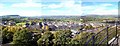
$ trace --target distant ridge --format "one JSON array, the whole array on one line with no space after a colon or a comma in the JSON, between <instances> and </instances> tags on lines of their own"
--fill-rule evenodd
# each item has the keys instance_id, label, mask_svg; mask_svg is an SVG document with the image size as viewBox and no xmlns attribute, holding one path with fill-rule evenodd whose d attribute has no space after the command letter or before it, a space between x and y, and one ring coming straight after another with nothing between
<instances>
[{"instance_id":1,"label":"distant ridge","mask_svg":"<svg viewBox=\"0 0 120 46\"><path fill-rule=\"evenodd\" d=\"M6 16L21 16L19 15L3 15Z\"/></svg>"},{"instance_id":2,"label":"distant ridge","mask_svg":"<svg viewBox=\"0 0 120 46\"><path fill-rule=\"evenodd\" d=\"M69 15L71 16L67 15L68 16L64 15L47 15L35 16L29 17L31 16L26 16L14 15L8 15L0 16L1 17L6 18L10 17L15 18L25 17L36 18L57 18L55 19L59 18L57 19L62 18L82 18L86 17L99 18L107 18L107 17L111 18L116 17L116 18L120 16L116 15L94 15L90 14L92 15L84 15L80 16L76 15Z\"/></svg>"}]
</instances>

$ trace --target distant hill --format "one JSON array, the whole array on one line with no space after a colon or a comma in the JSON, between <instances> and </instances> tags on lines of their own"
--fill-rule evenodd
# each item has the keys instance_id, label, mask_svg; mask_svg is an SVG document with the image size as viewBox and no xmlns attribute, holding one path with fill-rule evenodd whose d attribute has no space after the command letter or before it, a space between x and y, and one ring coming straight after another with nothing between
<instances>
[{"instance_id":1,"label":"distant hill","mask_svg":"<svg viewBox=\"0 0 120 46\"><path fill-rule=\"evenodd\" d=\"M16 16L20 16L18 15L4 15L7 16L14 16L12 17Z\"/></svg>"},{"instance_id":2,"label":"distant hill","mask_svg":"<svg viewBox=\"0 0 120 46\"><path fill-rule=\"evenodd\" d=\"M47 15L43 16L45 15L41 16L34 16L29 18L43 18L48 19L46 18L50 19L48 18L57 19L70 18L84 18L88 17L95 18L117 18L119 16L115 15L90 15L78 16L74 15L76 16L72 15L68 16L64 15L58 15L54 16L50 15L45 16ZM16 15L3 15L5 16L0 16L0 18L19 18L24 16ZM28 17L29 17L29 16L28 15Z\"/></svg>"},{"instance_id":3,"label":"distant hill","mask_svg":"<svg viewBox=\"0 0 120 46\"><path fill-rule=\"evenodd\" d=\"M27 17L26 17L18 15L3 15L5 16L0 16L0 18L29 18Z\"/></svg>"},{"instance_id":4,"label":"distant hill","mask_svg":"<svg viewBox=\"0 0 120 46\"><path fill-rule=\"evenodd\" d=\"M18 15L6 15L2 16L2 18L20 18L20 16Z\"/></svg>"},{"instance_id":5,"label":"distant hill","mask_svg":"<svg viewBox=\"0 0 120 46\"><path fill-rule=\"evenodd\" d=\"M89 17L100 18L115 18L119 16L117 15L86 15L84 16Z\"/></svg>"},{"instance_id":6,"label":"distant hill","mask_svg":"<svg viewBox=\"0 0 120 46\"><path fill-rule=\"evenodd\" d=\"M97 18L115 18L119 16L115 15L90 15L78 16L73 16L75 15L71 16L66 16L62 15L58 16L57 15L55 16L40 16L36 18L57 18L55 19L64 18L84 18L88 17Z\"/></svg>"}]
</instances>

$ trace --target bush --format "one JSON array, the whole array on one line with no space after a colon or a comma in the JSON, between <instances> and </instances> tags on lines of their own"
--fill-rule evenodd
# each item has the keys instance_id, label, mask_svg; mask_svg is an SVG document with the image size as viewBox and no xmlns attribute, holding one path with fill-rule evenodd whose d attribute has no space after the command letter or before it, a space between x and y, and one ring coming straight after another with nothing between
<instances>
[{"instance_id":1,"label":"bush","mask_svg":"<svg viewBox=\"0 0 120 46\"><path fill-rule=\"evenodd\" d=\"M89 40L91 37L92 35L93 37L94 33L86 32L81 32L81 33L77 35L71 40L71 44L81 44L81 45L85 44L85 42Z\"/></svg>"},{"instance_id":2,"label":"bush","mask_svg":"<svg viewBox=\"0 0 120 46\"><path fill-rule=\"evenodd\" d=\"M54 35L55 39L53 40L54 44L69 44L71 40L70 35L71 35L71 31L69 30L65 30L63 31L58 31L54 33Z\"/></svg>"},{"instance_id":3,"label":"bush","mask_svg":"<svg viewBox=\"0 0 120 46\"><path fill-rule=\"evenodd\" d=\"M85 26L84 29L89 30L89 29L93 29L95 28L91 25L87 26Z\"/></svg>"},{"instance_id":4,"label":"bush","mask_svg":"<svg viewBox=\"0 0 120 46\"><path fill-rule=\"evenodd\" d=\"M13 36L13 33L12 32L8 32L7 29L4 29L2 32L2 44L8 43L12 41L13 39L12 40Z\"/></svg>"},{"instance_id":5,"label":"bush","mask_svg":"<svg viewBox=\"0 0 120 46\"><path fill-rule=\"evenodd\" d=\"M45 45L54 43L52 42L53 38L54 38L52 33L48 31L47 30L37 42L39 46L44 44Z\"/></svg>"},{"instance_id":6,"label":"bush","mask_svg":"<svg viewBox=\"0 0 120 46\"><path fill-rule=\"evenodd\" d=\"M13 43L18 44L29 44L31 42L32 38L32 34L25 29L23 30L18 31L14 34L13 39Z\"/></svg>"},{"instance_id":7,"label":"bush","mask_svg":"<svg viewBox=\"0 0 120 46\"><path fill-rule=\"evenodd\" d=\"M34 45L37 45L37 40L39 40L39 38L41 38L41 35L40 32L33 35L33 38L31 43L33 43ZM35 33L35 32L34 32Z\"/></svg>"}]
</instances>

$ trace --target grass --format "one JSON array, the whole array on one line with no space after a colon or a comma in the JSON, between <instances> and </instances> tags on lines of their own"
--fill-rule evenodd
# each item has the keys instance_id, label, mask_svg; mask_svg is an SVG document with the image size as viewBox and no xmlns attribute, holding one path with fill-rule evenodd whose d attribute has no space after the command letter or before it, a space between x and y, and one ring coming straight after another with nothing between
<instances>
[{"instance_id":1,"label":"grass","mask_svg":"<svg viewBox=\"0 0 120 46\"><path fill-rule=\"evenodd\" d=\"M23 22L15 24L18 26L22 25L22 26L26 24L26 22ZM27 22L30 23L31 25L31 22Z\"/></svg>"},{"instance_id":2,"label":"grass","mask_svg":"<svg viewBox=\"0 0 120 46\"><path fill-rule=\"evenodd\" d=\"M16 24L17 26L21 25L25 25L25 23L23 21L22 23L18 23Z\"/></svg>"}]
</instances>

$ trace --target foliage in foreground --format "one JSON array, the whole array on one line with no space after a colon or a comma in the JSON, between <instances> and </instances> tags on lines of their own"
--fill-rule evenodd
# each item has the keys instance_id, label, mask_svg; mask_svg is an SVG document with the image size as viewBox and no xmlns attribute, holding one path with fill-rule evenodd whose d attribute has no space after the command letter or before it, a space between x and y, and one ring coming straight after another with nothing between
<instances>
[{"instance_id":1,"label":"foliage in foreground","mask_svg":"<svg viewBox=\"0 0 120 46\"><path fill-rule=\"evenodd\" d=\"M8 43L12 41L13 35L13 33L12 32L8 32L5 28L2 32L2 44Z\"/></svg>"},{"instance_id":2,"label":"foliage in foreground","mask_svg":"<svg viewBox=\"0 0 120 46\"><path fill-rule=\"evenodd\" d=\"M33 37L33 35L32 35L33 33L30 33L32 32L26 29L18 30L18 28L17 31L15 31L16 29L12 29L10 32L8 29L8 26L7 28L3 28L5 29L1 31L3 32L2 35L3 41L1 42L6 43L10 43L13 39L13 43L17 45L18 44L31 44L32 42L32 44L36 42L36 46L38 44L39 45L43 44L46 45L44 44L48 45L46 44L54 45L55 45L55 46L59 44L59 45L64 44L83 44L91 38L92 35L93 37L94 33L86 32L84 32L84 31L72 38L71 35L72 32L69 30L60 30L53 33L49 32L51 31L46 31L42 34L44 35L36 35L33 40L32 36ZM104 39L104 37L107 35L105 33L107 32L105 30L98 35L100 37L96 37L96 42L94 43L99 44L97 43ZM109 40L115 36L115 28L110 28L112 29L108 29L110 30L108 31L110 36ZM11 31L14 30L15 32L14 33L12 32ZM91 41L90 45L92 43ZM120 31L119 29L118 32ZM113 35L110 35L111 34Z\"/></svg>"},{"instance_id":3,"label":"foliage in foreground","mask_svg":"<svg viewBox=\"0 0 120 46\"><path fill-rule=\"evenodd\" d=\"M69 30L66 30L62 31L58 31L54 33L54 37L55 37L53 40L54 44L70 44L71 38L70 37L72 36L70 36L72 32Z\"/></svg>"},{"instance_id":4,"label":"foliage in foreground","mask_svg":"<svg viewBox=\"0 0 120 46\"><path fill-rule=\"evenodd\" d=\"M45 44L52 44L53 34L50 32L48 31L44 33L41 38L37 41L38 45Z\"/></svg>"},{"instance_id":5,"label":"foliage in foreground","mask_svg":"<svg viewBox=\"0 0 120 46\"><path fill-rule=\"evenodd\" d=\"M13 39L13 43L18 44L27 44L31 42L32 38L32 34L25 29L24 30L18 31L14 34Z\"/></svg>"}]
</instances>

